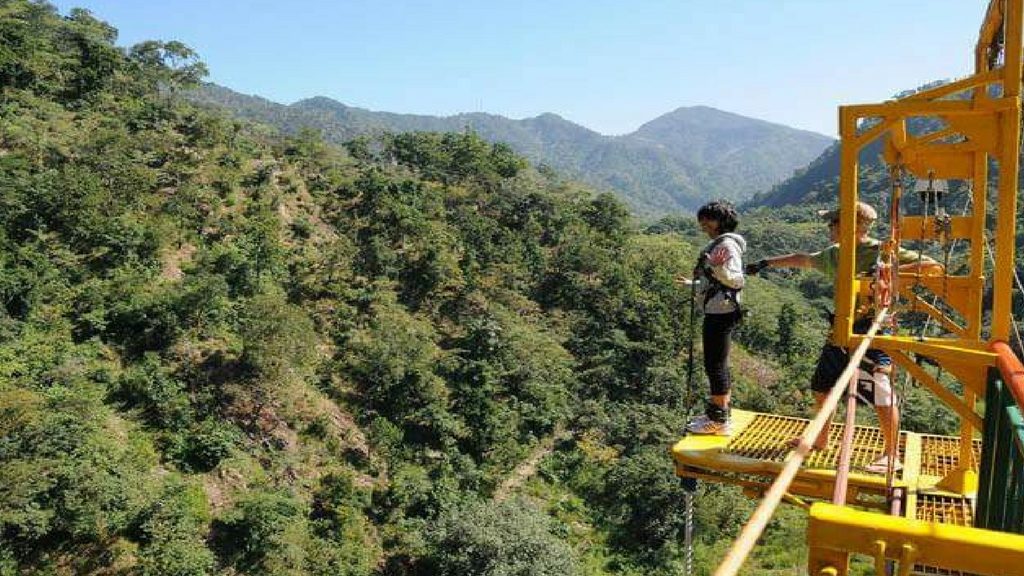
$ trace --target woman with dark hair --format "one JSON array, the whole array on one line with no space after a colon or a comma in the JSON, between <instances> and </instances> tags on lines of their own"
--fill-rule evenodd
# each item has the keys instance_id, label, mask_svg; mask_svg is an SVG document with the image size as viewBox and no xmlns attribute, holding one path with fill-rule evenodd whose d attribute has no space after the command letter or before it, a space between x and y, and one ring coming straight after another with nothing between
<instances>
[{"instance_id":1,"label":"woman with dark hair","mask_svg":"<svg viewBox=\"0 0 1024 576\"><path fill-rule=\"evenodd\" d=\"M737 213L731 204L723 201L713 201L698 209L697 217L700 228L711 240L701 251L691 280L682 278L683 284L696 283L696 296L702 298L704 316L702 332L705 371L710 385L710 397L703 412L688 423L687 429L690 433L725 435L731 434L730 408L731 377L728 366L732 334L742 318L740 292L744 285L744 269L741 258L747 244L741 235L733 233L738 224Z\"/></svg>"}]
</instances>

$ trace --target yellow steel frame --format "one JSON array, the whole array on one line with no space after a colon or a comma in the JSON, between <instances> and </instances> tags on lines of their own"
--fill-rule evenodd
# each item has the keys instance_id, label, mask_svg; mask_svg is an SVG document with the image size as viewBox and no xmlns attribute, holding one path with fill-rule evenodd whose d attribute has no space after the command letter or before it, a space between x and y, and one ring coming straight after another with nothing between
<instances>
[{"instance_id":1,"label":"yellow steel frame","mask_svg":"<svg viewBox=\"0 0 1024 576\"><path fill-rule=\"evenodd\" d=\"M840 249L836 301L837 313L833 332L836 343L852 347L861 340L852 330L859 298L869 290L867 283L855 278L855 206L858 199L858 157L865 146L877 141L883 142L886 162L920 178L960 179L973 181L972 212L951 220L950 237L969 240L968 272L962 276L922 277L907 273L899 273L896 284L900 295L909 306L933 316L949 333L950 337L925 339L883 335L875 338L873 346L889 351L900 364L961 416L961 448L969 449L974 430L980 430L980 419L975 411L976 397L983 393L987 369L996 362L989 350L992 341L1007 341L1012 324L1011 300L1021 116L1022 0L990 0L975 52L975 73L969 77L901 99L877 104L841 106L839 112L841 143L840 194ZM984 264L987 228L990 159L1000 168L994 215L995 258L990 333L982 333L982 295L985 288ZM945 389L910 361L909 352L930 357L965 384L962 398ZM938 227L935 217L897 216L902 239L935 239ZM926 117L940 119L945 127L930 134L913 136L907 130L908 119ZM975 472L963 467L949 477L946 486L966 493L976 486ZM925 287L944 304L936 307L913 294L914 286ZM942 310L954 310L961 318L950 318ZM967 99L947 99L960 94ZM960 462L969 462L965 452Z\"/></svg>"},{"instance_id":2,"label":"yellow steel frame","mask_svg":"<svg viewBox=\"0 0 1024 576\"><path fill-rule=\"evenodd\" d=\"M995 364L995 356L989 352L992 341L1007 341L1012 324L1011 300L1021 119L1022 41L1024 34L1024 0L990 0L975 49L975 74L950 84L917 93L905 99L878 104L841 107L839 114L841 139L840 228L841 239L834 332L836 343L852 347L862 339L851 332L858 299L868 288L855 277L855 206L858 199L858 157L864 146L883 138L886 162L920 178L970 179L973 183L972 213L951 219L948 237L970 240L969 271L965 275L947 278L922 278L900 273L896 286L907 303L937 319L951 335L945 338L876 337L872 345L889 351L895 361L957 413L962 418L959 466L937 485L941 488L965 495L977 489L973 435L983 425L975 409L976 398L984 392L987 369ZM884 574L886 562L896 561L899 575L910 574L918 563L971 573L1024 576L1024 536L996 533L972 528L875 514L821 503L811 506L808 533L810 575L847 575L850 553L874 556L877 574ZM988 169L990 159L1000 167L995 208L993 290L990 334L982 334L982 300L989 192ZM909 352L931 357L964 384L961 398L912 361ZM897 215L902 239L935 239L937 227L933 218ZM931 134L909 136L906 122L915 116L941 119L946 127ZM921 285L944 299L942 307L928 305L910 291L912 285ZM969 99L952 101L943 99L956 94L969 94ZM859 124L868 118L875 124L860 132ZM943 310L954 310L960 321L947 317ZM955 517L970 510L953 511Z\"/></svg>"},{"instance_id":3,"label":"yellow steel frame","mask_svg":"<svg viewBox=\"0 0 1024 576\"><path fill-rule=\"evenodd\" d=\"M870 293L869 285L855 275L855 209L858 198L858 156L867 145L881 140L885 158L896 174L909 173L918 177L968 180L972 181L972 213L951 218L941 238L970 241L967 273L936 278L896 272L895 288L903 302L937 320L949 336L921 338L877 334L872 341L959 415L962 424L959 439L903 433L904 470L890 484L903 494L906 518L822 503L809 505L809 575L848 575L851 554L874 557L876 575L887 574L887 564L894 563L900 576L931 568L981 574L1024 576L1024 536L957 525L971 523L980 449L973 433L984 425L976 410L976 399L985 392L988 369L997 363L991 344L1008 340L1013 321L1011 305L1020 145L1022 54L1024 35L1024 0L990 0L976 47L974 75L897 101L840 107L841 160L840 177L840 251L833 337L836 343L853 348L865 339L852 331L859 300ZM734 410L734 437L687 436L673 447L677 475L735 484L750 494L773 494L762 478L785 474L794 458L807 456L805 439L798 450L784 457L763 447L783 445L779 431L793 423L751 425L758 418L785 418ZM802 498L827 499L837 479L835 470L820 467L822 459L835 455L820 452L792 476L782 499L808 506ZM897 231L884 248L893 251L902 240L939 240L936 217L894 215ZM888 495L890 486L881 477L854 472L849 478L852 501L864 507L878 506L878 494ZM913 361L912 353L930 357L963 384L962 393L951 390ZM989 221L993 221L995 242L991 309L982 311ZM910 135L907 120L922 117L938 118L944 127L929 134ZM999 176L993 209L989 209L989 161L998 164ZM718 572L733 575L743 561L729 556ZM941 304L928 303L915 292L923 287L941 300ZM983 313L991 311L990 332L982 333Z\"/></svg>"}]
</instances>

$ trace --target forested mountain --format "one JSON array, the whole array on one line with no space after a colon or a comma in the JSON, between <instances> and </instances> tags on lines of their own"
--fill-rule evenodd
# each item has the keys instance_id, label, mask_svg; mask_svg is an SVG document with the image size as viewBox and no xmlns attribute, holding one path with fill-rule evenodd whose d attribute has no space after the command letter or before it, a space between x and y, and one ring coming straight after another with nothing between
<instances>
[{"instance_id":1,"label":"forested mountain","mask_svg":"<svg viewBox=\"0 0 1024 576\"><path fill-rule=\"evenodd\" d=\"M278 127L290 135L305 127L320 130L329 141L341 143L361 135L415 131L462 132L469 129L491 142L504 142L534 163L547 165L570 177L616 193L641 215L658 215L680 210L691 211L712 197L743 200L776 184L807 164L834 140L825 136L699 106L679 109L648 122L635 132L621 136L604 136L551 114L516 121L492 114L476 113L442 117L375 112L348 106L321 96L286 106L257 97L243 95L213 84L206 84L192 95L195 101L220 105L239 115Z\"/></svg>"},{"instance_id":2,"label":"forested mountain","mask_svg":"<svg viewBox=\"0 0 1024 576\"><path fill-rule=\"evenodd\" d=\"M840 147L838 143L834 143L808 165L783 182L762 193L756 194L743 205L749 208L760 207L777 207L802 204L814 207L835 204L838 199L839 191ZM881 151L881 143L875 142L865 148L861 153L859 162L862 179L860 193L867 199L874 199L888 193L888 189L883 189L888 185L885 166L880 157Z\"/></svg>"},{"instance_id":3,"label":"forested mountain","mask_svg":"<svg viewBox=\"0 0 1024 576\"><path fill-rule=\"evenodd\" d=\"M100 575L597 576L679 572L683 497L667 453L705 384L687 385L688 294L673 281L690 267L701 243L692 219L670 218L647 230L634 229L625 204L529 164L506 145L489 143L473 133L416 132L331 144L309 130L285 137L179 98L206 70L195 53L178 42L147 41L126 49L115 45L116 29L81 9L62 17L47 2L5 0L0 9L0 574ZM745 295L751 313L737 336L734 401L744 408L794 414L807 404L806 382L825 329L814 308L829 297L819 277L781 276L751 279ZM738 490L701 485L696 514L698 574L708 574L753 506ZM803 511L790 508L773 520L745 574L774 574L803 565ZM742 230L765 252L814 243L821 225L784 210L745 220ZM904 426L942 432L955 424L916 400Z\"/></svg>"}]
</instances>

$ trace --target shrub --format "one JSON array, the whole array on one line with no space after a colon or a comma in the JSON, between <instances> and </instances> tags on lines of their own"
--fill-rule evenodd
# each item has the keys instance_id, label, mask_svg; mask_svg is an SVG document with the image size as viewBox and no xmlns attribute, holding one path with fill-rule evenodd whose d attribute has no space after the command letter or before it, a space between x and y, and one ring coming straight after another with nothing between
<instances>
[{"instance_id":1,"label":"shrub","mask_svg":"<svg viewBox=\"0 0 1024 576\"><path fill-rule=\"evenodd\" d=\"M552 521L523 501L508 501L501 503L471 501L445 512L428 533L430 551L428 561L437 576L572 576L580 573L578 562L569 546L552 534Z\"/></svg>"},{"instance_id":2,"label":"shrub","mask_svg":"<svg viewBox=\"0 0 1024 576\"><path fill-rule=\"evenodd\" d=\"M216 541L223 561L232 565L242 573L274 575L283 574L301 574L305 558L304 545L306 537L305 510L301 502L291 495L281 492L268 492L252 491L242 500L220 521L214 524L217 531Z\"/></svg>"},{"instance_id":3,"label":"shrub","mask_svg":"<svg viewBox=\"0 0 1024 576\"><path fill-rule=\"evenodd\" d=\"M205 545L205 534L208 528L209 514L204 493L200 487L186 484L177 479L170 479L158 498L142 515L140 525L140 538L142 545L139 554L140 573L144 576L198 576L213 573L215 556Z\"/></svg>"}]
</instances>

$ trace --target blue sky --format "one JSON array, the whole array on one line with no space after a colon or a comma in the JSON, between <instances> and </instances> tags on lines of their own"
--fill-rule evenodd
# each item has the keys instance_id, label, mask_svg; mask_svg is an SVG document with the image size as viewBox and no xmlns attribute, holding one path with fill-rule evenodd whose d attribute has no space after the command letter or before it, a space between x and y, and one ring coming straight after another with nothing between
<instances>
[{"instance_id":1,"label":"blue sky","mask_svg":"<svg viewBox=\"0 0 1024 576\"><path fill-rule=\"evenodd\" d=\"M971 72L973 47L987 1L981 0L489 0L273 0L62 0L53 2L65 15L73 7L86 8L118 29L122 46L149 39L182 41L197 51L210 68L209 80L247 94L256 94L284 104L319 95L371 110L438 115L483 111L519 119L551 112L604 134L623 134L660 115L682 106L702 105L834 136L838 105L882 101L896 93L938 79L959 77Z\"/></svg>"}]
</instances>

